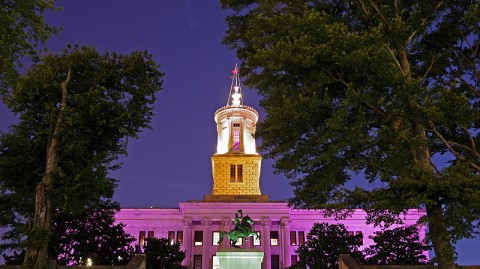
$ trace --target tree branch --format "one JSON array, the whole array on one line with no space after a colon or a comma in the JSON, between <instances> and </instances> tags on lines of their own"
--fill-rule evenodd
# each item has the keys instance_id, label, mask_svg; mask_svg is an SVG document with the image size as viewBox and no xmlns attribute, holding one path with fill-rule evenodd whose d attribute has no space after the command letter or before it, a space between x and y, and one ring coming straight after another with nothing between
<instances>
[{"instance_id":1,"label":"tree branch","mask_svg":"<svg viewBox=\"0 0 480 269\"><path fill-rule=\"evenodd\" d=\"M475 141L469 130L465 126L461 125L461 127L466 133L468 135L471 146L471 150L474 155L478 158L480 158L480 154L477 152L476 147Z\"/></svg>"},{"instance_id":2,"label":"tree branch","mask_svg":"<svg viewBox=\"0 0 480 269\"><path fill-rule=\"evenodd\" d=\"M469 83L463 78L459 75L456 75L457 79L459 79L462 84L466 85L467 89L468 89L474 94L478 97L480 97L480 93L474 86Z\"/></svg>"},{"instance_id":3,"label":"tree branch","mask_svg":"<svg viewBox=\"0 0 480 269\"><path fill-rule=\"evenodd\" d=\"M370 14L369 10L367 9L366 5L363 0L359 0L361 6L366 16L368 17Z\"/></svg>"},{"instance_id":4,"label":"tree branch","mask_svg":"<svg viewBox=\"0 0 480 269\"><path fill-rule=\"evenodd\" d=\"M376 106L370 103L363 101L362 101L365 105L373 111L384 120L386 120L388 117L386 113L382 110ZM330 71L325 68L321 67L321 69L330 75L334 81L340 82L343 85L348 88L350 88L350 84L345 81L345 80L341 78L340 74L337 74L337 76L334 76ZM359 92L352 89L356 94L357 96L361 96Z\"/></svg>"},{"instance_id":5,"label":"tree branch","mask_svg":"<svg viewBox=\"0 0 480 269\"><path fill-rule=\"evenodd\" d=\"M476 170L480 172L480 166L471 160L462 155L456 150L453 148L451 144L456 144L454 145L459 146L460 144L454 142L448 141L443 136L435 127L432 121L430 121L430 124L432 129L431 130L443 143L450 151L456 158L467 163ZM466 147L462 145L461 145L461 146Z\"/></svg>"},{"instance_id":6,"label":"tree branch","mask_svg":"<svg viewBox=\"0 0 480 269\"><path fill-rule=\"evenodd\" d=\"M407 39L406 39L404 44L407 45L413 38L416 35L420 29L420 28L424 26L427 20L427 18L424 18L418 28L411 33ZM443 3L443 1L440 1L437 5L435 9L436 11Z\"/></svg>"},{"instance_id":7,"label":"tree branch","mask_svg":"<svg viewBox=\"0 0 480 269\"><path fill-rule=\"evenodd\" d=\"M388 45L384 44L384 45L394 60L394 61L398 68L399 67L401 73L404 77L405 74L400 63L397 58L394 52Z\"/></svg>"},{"instance_id":8,"label":"tree branch","mask_svg":"<svg viewBox=\"0 0 480 269\"><path fill-rule=\"evenodd\" d=\"M370 3L377 14L383 23L386 25L389 23L387 21L376 4L373 0L369 0Z\"/></svg>"}]
</instances>

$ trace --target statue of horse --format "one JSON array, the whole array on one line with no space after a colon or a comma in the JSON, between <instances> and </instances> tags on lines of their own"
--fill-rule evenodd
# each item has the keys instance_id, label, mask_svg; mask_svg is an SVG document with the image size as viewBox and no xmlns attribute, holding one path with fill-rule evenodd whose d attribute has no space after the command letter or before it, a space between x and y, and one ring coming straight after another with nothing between
<instances>
[{"instance_id":1,"label":"statue of horse","mask_svg":"<svg viewBox=\"0 0 480 269\"><path fill-rule=\"evenodd\" d=\"M241 222L238 221L238 216L236 216L236 222L235 220L236 225L234 229L227 233L228 232L222 231L220 233L220 239L218 242L219 246L223 240L224 236L227 235L233 247L238 248L238 246L236 246L237 239L242 238L242 239L246 239L251 236L256 236L257 239L261 239L258 233L253 231L252 225L254 224L254 221L248 216L243 217L241 210L237 211L240 213L242 218Z\"/></svg>"}]
</instances>

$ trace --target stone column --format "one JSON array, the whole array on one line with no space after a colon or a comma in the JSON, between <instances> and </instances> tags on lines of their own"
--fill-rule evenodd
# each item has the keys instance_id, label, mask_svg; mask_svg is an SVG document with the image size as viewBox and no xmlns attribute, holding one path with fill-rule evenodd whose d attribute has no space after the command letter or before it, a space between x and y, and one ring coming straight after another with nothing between
<instances>
[{"instance_id":1,"label":"stone column","mask_svg":"<svg viewBox=\"0 0 480 269\"><path fill-rule=\"evenodd\" d=\"M289 252L290 246L290 228L291 220L287 218L283 218L281 221L282 232L283 234L282 240L283 254L283 260L282 258L284 268L291 266L291 257Z\"/></svg>"},{"instance_id":2,"label":"stone column","mask_svg":"<svg viewBox=\"0 0 480 269\"><path fill-rule=\"evenodd\" d=\"M208 218L206 218L202 220L203 232L203 236L202 257L202 267L207 269L211 268L210 263L210 256L211 256L209 252L210 246L212 245L211 238L211 234L210 230L212 221Z\"/></svg>"},{"instance_id":3,"label":"stone column","mask_svg":"<svg viewBox=\"0 0 480 269\"><path fill-rule=\"evenodd\" d=\"M244 131L245 127L244 124L244 120L242 117L240 124L240 148L241 152L245 152L244 141Z\"/></svg>"},{"instance_id":4,"label":"stone column","mask_svg":"<svg viewBox=\"0 0 480 269\"><path fill-rule=\"evenodd\" d=\"M232 220L228 218L229 219L223 219L222 222L222 230L228 233L231 229L231 227L233 222ZM221 249L230 249L231 247L230 242L227 236L226 235L223 239L223 241L219 247Z\"/></svg>"},{"instance_id":5,"label":"stone column","mask_svg":"<svg viewBox=\"0 0 480 269\"><path fill-rule=\"evenodd\" d=\"M191 241L192 233L192 219L190 218L187 218L183 219L183 240L181 248L181 250L185 252L186 256L182 263L183 266L190 267L192 256L191 257L192 247L192 239Z\"/></svg>"},{"instance_id":6,"label":"stone column","mask_svg":"<svg viewBox=\"0 0 480 269\"><path fill-rule=\"evenodd\" d=\"M270 269L271 267L271 256L270 247L271 249L270 242L270 226L272 222L269 218L262 218L261 221L263 228L262 234L261 236L263 240L262 241L263 248L264 252L264 261L262 264L262 269Z\"/></svg>"}]
</instances>

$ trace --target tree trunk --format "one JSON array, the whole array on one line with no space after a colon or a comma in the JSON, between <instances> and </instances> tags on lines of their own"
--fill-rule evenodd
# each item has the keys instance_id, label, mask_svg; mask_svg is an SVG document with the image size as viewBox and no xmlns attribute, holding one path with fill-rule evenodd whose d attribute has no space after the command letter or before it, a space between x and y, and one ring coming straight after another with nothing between
<instances>
[{"instance_id":1,"label":"tree trunk","mask_svg":"<svg viewBox=\"0 0 480 269\"><path fill-rule=\"evenodd\" d=\"M33 226L29 232L28 236L26 253L23 266L35 269L46 269L48 266L48 243L51 226L53 211L51 194L55 173L58 166L61 129L65 110L67 106L67 85L70 81L71 75L70 69L68 69L66 80L61 83L62 96L61 105L47 145L46 163L44 175L36 187L35 200L35 209Z\"/></svg>"},{"instance_id":2,"label":"tree trunk","mask_svg":"<svg viewBox=\"0 0 480 269\"><path fill-rule=\"evenodd\" d=\"M431 239L433 247L436 256L439 269L451 269L455 268L454 248L450 240L449 234L443 213L442 204L438 197L430 197L430 204L426 205L430 241ZM420 123L416 122L415 127L417 135L424 141L424 148L417 149L415 158L416 164L432 172L432 176L434 171L431 161L430 152L428 146L424 128ZM434 180L433 176L430 180Z\"/></svg>"},{"instance_id":3,"label":"tree trunk","mask_svg":"<svg viewBox=\"0 0 480 269\"><path fill-rule=\"evenodd\" d=\"M438 269L451 269L455 268L454 249L451 243L449 236L448 230L444 219L442 207L439 202L433 205L427 205L427 214L429 226L429 236L432 242L433 247L435 252L438 265Z\"/></svg>"},{"instance_id":4,"label":"tree trunk","mask_svg":"<svg viewBox=\"0 0 480 269\"><path fill-rule=\"evenodd\" d=\"M439 269L451 269L455 267L454 249L450 239L442 208L442 204L438 197L430 197L430 204L426 204L429 232L429 236L432 242L434 251L436 256ZM431 162L431 157L426 135L425 129L419 118L413 118L413 124L415 135L422 142L422 146L413 150L414 154L413 158L414 164L421 167L432 174L430 180L434 180L434 168ZM410 110L415 111L417 106L415 100L412 100L410 104Z\"/></svg>"},{"instance_id":5,"label":"tree trunk","mask_svg":"<svg viewBox=\"0 0 480 269\"><path fill-rule=\"evenodd\" d=\"M439 269L451 269L455 267L454 249L450 239L443 213L442 204L438 197L433 197L430 199L432 204L426 205L430 239L436 256ZM419 117L414 117L412 121L414 135L418 140L423 142L421 147L416 148L412 150L412 154L413 164L421 167L433 174L434 172L434 168L431 162L431 157L424 125ZM400 64L402 73L406 81L411 80L411 73L410 66L405 48L399 49L397 57ZM412 115L416 115L418 111L418 105L413 96L409 101L408 107Z\"/></svg>"}]
</instances>

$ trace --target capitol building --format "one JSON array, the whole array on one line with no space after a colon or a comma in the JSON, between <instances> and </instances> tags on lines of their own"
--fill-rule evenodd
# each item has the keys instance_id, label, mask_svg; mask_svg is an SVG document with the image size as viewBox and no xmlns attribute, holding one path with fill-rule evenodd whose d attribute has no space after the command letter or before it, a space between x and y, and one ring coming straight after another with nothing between
<instances>
[{"instance_id":1,"label":"capitol building","mask_svg":"<svg viewBox=\"0 0 480 269\"><path fill-rule=\"evenodd\" d=\"M297 209L289 206L287 202L270 200L268 194L263 194L260 189L260 174L262 157L257 153L255 135L258 112L254 109L243 104L238 69L235 69L229 96L228 105L218 109L214 114L217 130L217 149L211 158L213 181L213 188L211 194L206 194L203 200L182 202L175 208L122 208L116 215L116 220L125 224L124 230L137 238L135 244L143 248L148 237L166 238L172 243L180 243L187 256L182 264L192 269L218 269L217 251L232 249L229 240L225 239L219 246L220 231L231 231L235 226L233 221L236 212L240 210L254 220L253 228L260 236L260 240L252 237L245 241L239 240L236 245L246 249L256 249L263 252L262 269L284 269L295 263L299 258L295 251L299 245L303 244L313 224L323 222L331 224L343 223L352 234L363 234L363 246L373 245L373 240L368 237L379 231L378 227L366 224L366 213L358 208L347 219L337 220L333 217L325 217L323 209ZM420 218L426 214L424 209L410 209L404 217L404 226L415 225ZM419 229L421 239L425 238L425 226Z\"/></svg>"}]
</instances>

